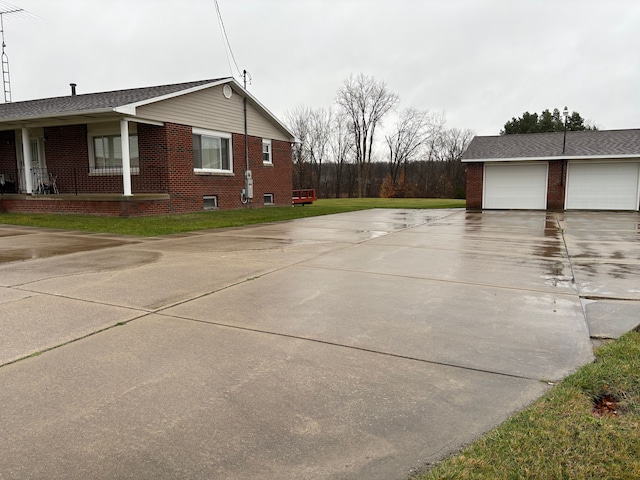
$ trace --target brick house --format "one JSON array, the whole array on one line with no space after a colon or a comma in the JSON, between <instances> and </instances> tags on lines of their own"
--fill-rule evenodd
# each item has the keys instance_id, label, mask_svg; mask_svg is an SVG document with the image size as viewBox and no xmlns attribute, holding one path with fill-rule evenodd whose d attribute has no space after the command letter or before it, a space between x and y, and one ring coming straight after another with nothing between
<instances>
[{"instance_id":1,"label":"brick house","mask_svg":"<svg viewBox=\"0 0 640 480\"><path fill-rule=\"evenodd\" d=\"M564 132L486 136L475 136L461 159L466 165L467 209L592 210L615 210L638 211L640 203L640 129L625 130L573 131Z\"/></svg>"},{"instance_id":2,"label":"brick house","mask_svg":"<svg viewBox=\"0 0 640 480\"><path fill-rule=\"evenodd\" d=\"M216 208L229 209L245 206L291 205L292 187L292 168L291 145L296 138L284 125L234 79L224 78L177 84L99 93L76 95L74 84L70 96L0 104L0 211L24 212L77 213L129 216L193 212ZM245 190L247 169L252 180L253 196L249 199Z\"/></svg>"}]
</instances>

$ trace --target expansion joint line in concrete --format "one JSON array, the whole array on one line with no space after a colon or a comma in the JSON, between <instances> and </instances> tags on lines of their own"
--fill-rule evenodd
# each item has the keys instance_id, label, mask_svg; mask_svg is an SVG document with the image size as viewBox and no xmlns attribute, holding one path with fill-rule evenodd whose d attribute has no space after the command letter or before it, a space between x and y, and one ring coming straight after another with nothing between
<instances>
[{"instance_id":1,"label":"expansion joint line in concrete","mask_svg":"<svg viewBox=\"0 0 640 480\"><path fill-rule=\"evenodd\" d=\"M40 356L41 354L66 346L77 342L112 329L121 326L123 326L131 322L145 317L151 315L148 311L138 316L124 321L118 322L112 325L99 329L78 337L56 345L51 346L5 363L0 365L1 368L14 364L32 357Z\"/></svg>"},{"instance_id":2,"label":"expansion joint line in concrete","mask_svg":"<svg viewBox=\"0 0 640 480\"><path fill-rule=\"evenodd\" d=\"M558 218L558 214L555 212L554 216L556 224L561 236L567 259L570 268L572 279L572 285L574 285L576 291L579 299L583 298L580 294L575 281L576 277L573 262L569 252L563 229ZM588 331L589 331L586 311L584 303L580 301L580 306L583 316L584 324Z\"/></svg>"},{"instance_id":3,"label":"expansion joint line in concrete","mask_svg":"<svg viewBox=\"0 0 640 480\"><path fill-rule=\"evenodd\" d=\"M370 275L374 275L401 278L405 278L415 280L460 285L493 288L501 290L516 291L539 293L550 293L549 291L540 289L516 287L475 282L468 282L456 280L452 280L430 277L422 277L411 275L405 275L380 272L375 272L364 270L345 269L334 267L311 265L302 265L303 268L307 268L321 270L325 270L341 272L360 273ZM576 292L553 292L554 295L575 297Z\"/></svg>"},{"instance_id":4,"label":"expansion joint line in concrete","mask_svg":"<svg viewBox=\"0 0 640 480\"><path fill-rule=\"evenodd\" d=\"M496 371L430 360L361 347L323 340L276 332L210 321L195 319L172 314L158 313L158 315L171 319L194 322L212 326L226 328L248 332L304 341L336 347L379 355L427 364L447 367L462 370L471 371L512 378L536 381L547 381L542 379Z\"/></svg>"},{"instance_id":5,"label":"expansion joint line in concrete","mask_svg":"<svg viewBox=\"0 0 640 480\"><path fill-rule=\"evenodd\" d=\"M324 252L318 254L312 257L308 258L276 268L252 277L241 280L212 291L203 293L199 295L153 310L153 313L159 313L170 308L185 304L195 300L201 299L228 289L245 283L286 269L292 267L298 266L326 255L329 255L339 250L344 250L373 240L375 239L367 239L356 243L343 246ZM396 231L398 232L408 230L431 222L421 222L408 228ZM457 211L434 220L437 221L462 213ZM387 235L393 234L397 232L389 232Z\"/></svg>"}]
</instances>

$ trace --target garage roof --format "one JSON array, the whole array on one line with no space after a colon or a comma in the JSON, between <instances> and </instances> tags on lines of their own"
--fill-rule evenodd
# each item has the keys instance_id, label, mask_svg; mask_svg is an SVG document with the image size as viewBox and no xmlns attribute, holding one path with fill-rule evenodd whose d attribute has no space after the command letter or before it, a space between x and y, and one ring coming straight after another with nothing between
<instances>
[{"instance_id":1,"label":"garage roof","mask_svg":"<svg viewBox=\"0 0 640 480\"><path fill-rule=\"evenodd\" d=\"M495 136L475 136L462 157L463 162L499 160L509 160L577 158L640 157L640 129L623 130L571 131L566 132L566 142L564 155L563 150L564 132L525 134L515 134Z\"/></svg>"}]
</instances>

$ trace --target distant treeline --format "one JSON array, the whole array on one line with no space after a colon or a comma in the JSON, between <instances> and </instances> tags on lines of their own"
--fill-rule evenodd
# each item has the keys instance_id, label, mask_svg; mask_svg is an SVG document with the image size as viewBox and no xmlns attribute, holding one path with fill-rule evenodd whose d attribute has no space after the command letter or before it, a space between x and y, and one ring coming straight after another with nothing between
<instances>
[{"instance_id":1,"label":"distant treeline","mask_svg":"<svg viewBox=\"0 0 640 480\"><path fill-rule=\"evenodd\" d=\"M314 188L319 198L352 197L410 197L465 198L465 170L460 160L473 136L473 131L446 127L445 114L409 108L397 112L398 96L388 90L385 84L363 75L347 79L338 91L335 106L328 108L299 107L286 113L286 122L299 141L293 147L293 189ZM384 142L376 137L382 129L382 120L395 115L395 123L384 131Z\"/></svg>"}]
</instances>

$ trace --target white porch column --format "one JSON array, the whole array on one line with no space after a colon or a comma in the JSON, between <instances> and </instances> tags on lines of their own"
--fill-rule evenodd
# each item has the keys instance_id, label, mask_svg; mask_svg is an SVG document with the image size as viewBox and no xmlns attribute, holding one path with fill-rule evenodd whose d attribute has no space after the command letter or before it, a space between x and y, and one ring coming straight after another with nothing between
<instances>
[{"instance_id":1,"label":"white porch column","mask_svg":"<svg viewBox=\"0 0 640 480\"><path fill-rule=\"evenodd\" d=\"M129 144L129 136L128 121L124 119L120 121L122 157L122 171L124 191L124 196L132 196L131 183L130 153Z\"/></svg>"},{"instance_id":2,"label":"white porch column","mask_svg":"<svg viewBox=\"0 0 640 480\"><path fill-rule=\"evenodd\" d=\"M33 191L33 182L32 161L30 136L28 128L22 128L21 131L22 148L24 164L24 174L26 193L31 194Z\"/></svg>"}]
</instances>

